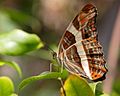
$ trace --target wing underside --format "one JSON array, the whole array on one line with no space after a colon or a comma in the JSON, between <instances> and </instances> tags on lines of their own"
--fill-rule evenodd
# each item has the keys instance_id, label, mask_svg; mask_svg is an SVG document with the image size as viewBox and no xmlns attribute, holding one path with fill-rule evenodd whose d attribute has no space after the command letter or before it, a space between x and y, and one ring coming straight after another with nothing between
<instances>
[{"instance_id":1,"label":"wing underside","mask_svg":"<svg viewBox=\"0 0 120 96\"><path fill-rule=\"evenodd\" d=\"M64 61L64 64L67 70L68 70L72 73L74 73L79 74L92 80L96 80L103 77L106 74L107 70L105 67L105 62L103 54L102 47L98 41L98 39L96 29L96 24L95 26L96 21L97 11L96 7L91 4L87 4L74 19L70 24L66 30L59 44L59 49L58 56L60 60Z\"/></svg>"}]
</instances>

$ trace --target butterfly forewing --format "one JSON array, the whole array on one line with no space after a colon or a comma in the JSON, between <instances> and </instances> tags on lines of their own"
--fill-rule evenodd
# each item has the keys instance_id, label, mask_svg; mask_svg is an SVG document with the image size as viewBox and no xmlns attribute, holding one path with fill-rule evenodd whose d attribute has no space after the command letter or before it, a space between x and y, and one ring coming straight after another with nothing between
<instances>
[{"instance_id":1,"label":"butterfly forewing","mask_svg":"<svg viewBox=\"0 0 120 96\"><path fill-rule=\"evenodd\" d=\"M66 69L70 72L75 74L79 74L79 75L87 78L91 80L99 80L104 77L107 71L107 70L105 67L105 62L103 54L102 47L98 41L97 33L96 31L96 27L95 23L96 23L97 10L95 6L91 4L87 4L74 19L69 25L64 34L59 44L59 51L57 54L57 55L61 62L63 62L64 65Z\"/></svg>"}]
</instances>

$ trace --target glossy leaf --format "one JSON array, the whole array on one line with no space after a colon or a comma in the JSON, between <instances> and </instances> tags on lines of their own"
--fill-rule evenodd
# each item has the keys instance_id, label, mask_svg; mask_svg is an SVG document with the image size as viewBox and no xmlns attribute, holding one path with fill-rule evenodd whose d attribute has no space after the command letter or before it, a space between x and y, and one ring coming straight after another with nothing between
<instances>
[{"instance_id":1,"label":"glossy leaf","mask_svg":"<svg viewBox=\"0 0 120 96\"><path fill-rule=\"evenodd\" d=\"M100 95L95 95L98 96L111 96L105 93L104 93Z\"/></svg>"},{"instance_id":2,"label":"glossy leaf","mask_svg":"<svg viewBox=\"0 0 120 96\"><path fill-rule=\"evenodd\" d=\"M89 84L93 91L95 95L96 96L110 96L108 94L104 93L103 94L102 86L102 82L100 80L99 82L91 83L89 83Z\"/></svg>"},{"instance_id":3,"label":"glossy leaf","mask_svg":"<svg viewBox=\"0 0 120 96\"><path fill-rule=\"evenodd\" d=\"M64 91L65 89L66 96L94 96L94 94L92 90L86 81L82 78L75 75L70 75L72 76L68 76L70 77L65 81L64 86ZM61 95L64 96L65 96L65 95Z\"/></svg>"},{"instance_id":4,"label":"glossy leaf","mask_svg":"<svg viewBox=\"0 0 120 96\"><path fill-rule=\"evenodd\" d=\"M20 77L22 77L22 73L21 69L17 63L15 62L10 61L6 61L0 60L0 66L7 65L15 69L18 73Z\"/></svg>"},{"instance_id":5,"label":"glossy leaf","mask_svg":"<svg viewBox=\"0 0 120 96\"><path fill-rule=\"evenodd\" d=\"M18 95L14 93L12 94L8 96L18 96Z\"/></svg>"},{"instance_id":6,"label":"glossy leaf","mask_svg":"<svg viewBox=\"0 0 120 96\"><path fill-rule=\"evenodd\" d=\"M99 91L102 91L100 84L101 86L102 82L101 82L96 82L92 83L89 83L89 85L95 94L97 86L98 84L99 86Z\"/></svg>"},{"instance_id":7,"label":"glossy leaf","mask_svg":"<svg viewBox=\"0 0 120 96\"><path fill-rule=\"evenodd\" d=\"M2 32L7 32L16 28L17 28L17 24L11 20L7 13L3 11L2 12L0 8L0 32L1 30L0 34Z\"/></svg>"},{"instance_id":8,"label":"glossy leaf","mask_svg":"<svg viewBox=\"0 0 120 96\"><path fill-rule=\"evenodd\" d=\"M6 55L21 55L33 50L43 47L43 44L38 36L34 34L29 34L21 30L17 29L14 30L8 33L1 34L0 37L0 53Z\"/></svg>"},{"instance_id":9,"label":"glossy leaf","mask_svg":"<svg viewBox=\"0 0 120 96\"><path fill-rule=\"evenodd\" d=\"M0 96L11 96L9 95L13 94L14 90L14 86L12 80L10 78L3 76L4 77L0 77Z\"/></svg>"},{"instance_id":10,"label":"glossy leaf","mask_svg":"<svg viewBox=\"0 0 120 96\"><path fill-rule=\"evenodd\" d=\"M19 85L19 90L23 89L23 88L29 84L30 84L35 81L46 79L56 79L60 78L64 79L68 76L68 72L66 71L61 72L63 73L57 72L45 72L39 75L30 77L26 79L23 80Z\"/></svg>"}]
</instances>

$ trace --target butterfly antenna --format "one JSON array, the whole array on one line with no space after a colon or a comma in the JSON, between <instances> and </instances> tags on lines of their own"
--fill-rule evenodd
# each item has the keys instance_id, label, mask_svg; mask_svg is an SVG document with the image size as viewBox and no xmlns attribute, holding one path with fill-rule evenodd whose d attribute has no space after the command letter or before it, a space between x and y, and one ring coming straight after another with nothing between
<instances>
[{"instance_id":1,"label":"butterfly antenna","mask_svg":"<svg viewBox=\"0 0 120 96\"><path fill-rule=\"evenodd\" d=\"M45 47L53 54L53 58L55 54L56 56L56 52L51 48L44 42Z\"/></svg>"},{"instance_id":2,"label":"butterfly antenna","mask_svg":"<svg viewBox=\"0 0 120 96\"><path fill-rule=\"evenodd\" d=\"M47 45L46 46L48 49L49 50L53 53L55 53L55 51Z\"/></svg>"},{"instance_id":3,"label":"butterfly antenna","mask_svg":"<svg viewBox=\"0 0 120 96\"><path fill-rule=\"evenodd\" d=\"M51 51L52 52L53 52L55 51L51 49L53 48L50 48L44 41L43 43L47 49Z\"/></svg>"}]
</instances>

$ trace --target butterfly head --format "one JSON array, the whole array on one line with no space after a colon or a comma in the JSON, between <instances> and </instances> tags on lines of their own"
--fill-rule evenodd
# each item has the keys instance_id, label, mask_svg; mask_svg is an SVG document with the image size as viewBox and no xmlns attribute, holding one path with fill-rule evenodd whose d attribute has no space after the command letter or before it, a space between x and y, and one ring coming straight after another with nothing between
<instances>
[{"instance_id":1,"label":"butterfly head","mask_svg":"<svg viewBox=\"0 0 120 96\"><path fill-rule=\"evenodd\" d=\"M52 52L53 59L56 59L57 57L57 53L56 52Z\"/></svg>"}]
</instances>

